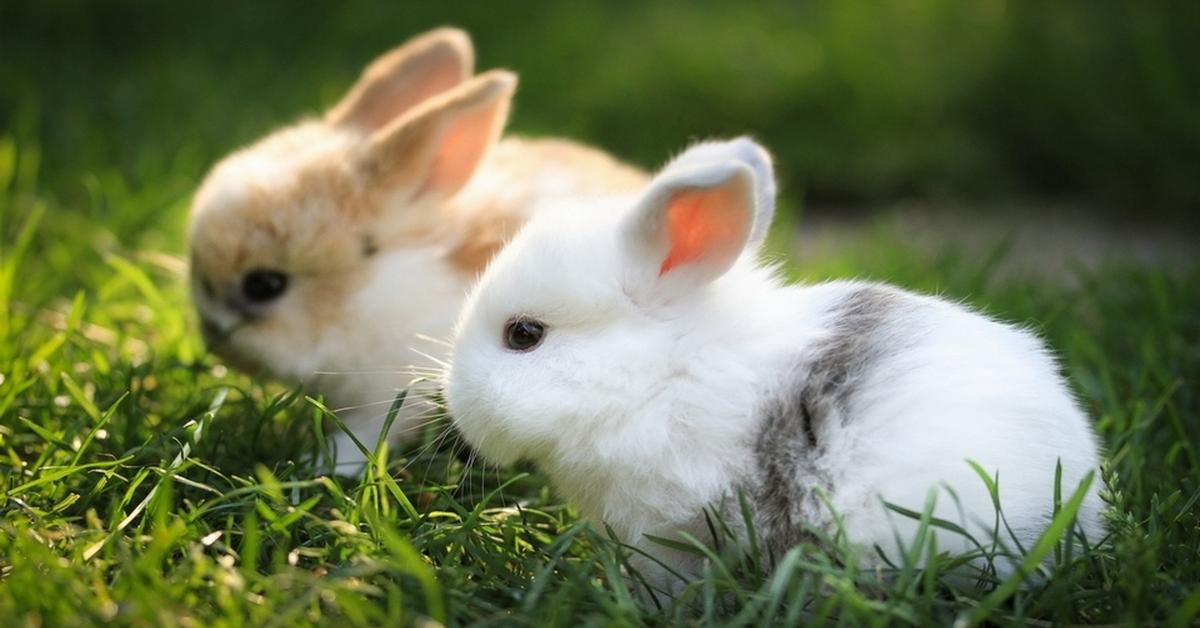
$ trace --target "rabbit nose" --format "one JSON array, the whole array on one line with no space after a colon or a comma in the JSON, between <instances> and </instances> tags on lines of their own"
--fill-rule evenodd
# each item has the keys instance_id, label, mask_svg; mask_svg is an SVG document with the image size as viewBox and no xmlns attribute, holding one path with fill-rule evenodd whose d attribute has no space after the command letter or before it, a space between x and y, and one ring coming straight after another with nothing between
<instances>
[{"instance_id":1,"label":"rabbit nose","mask_svg":"<svg viewBox=\"0 0 1200 628\"><path fill-rule=\"evenodd\" d=\"M240 320L247 321L252 320L258 316L260 310L251 303L235 293L225 300L225 305L229 310L237 315Z\"/></svg>"},{"instance_id":2,"label":"rabbit nose","mask_svg":"<svg viewBox=\"0 0 1200 628\"><path fill-rule=\"evenodd\" d=\"M211 299L216 297L216 292L212 281L206 277L200 279L200 284L205 296Z\"/></svg>"},{"instance_id":3,"label":"rabbit nose","mask_svg":"<svg viewBox=\"0 0 1200 628\"><path fill-rule=\"evenodd\" d=\"M209 318L201 316L200 321L201 334L206 345L211 347L219 341L223 334L221 328L216 322Z\"/></svg>"}]
</instances>

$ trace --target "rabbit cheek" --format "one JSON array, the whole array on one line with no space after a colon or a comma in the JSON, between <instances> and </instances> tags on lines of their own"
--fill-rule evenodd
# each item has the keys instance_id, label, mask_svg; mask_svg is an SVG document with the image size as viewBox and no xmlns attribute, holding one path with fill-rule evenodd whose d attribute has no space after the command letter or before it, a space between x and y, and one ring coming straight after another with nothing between
<instances>
[{"instance_id":1,"label":"rabbit cheek","mask_svg":"<svg viewBox=\"0 0 1200 628\"><path fill-rule=\"evenodd\" d=\"M486 458L498 464L510 464L520 458L521 450L518 440L513 438L510 432L502 427L506 424L501 405L478 369L457 363L451 373L446 391L447 404L455 426L465 439Z\"/></svg>"},{"instance_id":2,"label":"rabbit cheek","mask_svg":"<svg viewBox=\"0 0 1200 628\"><path fill-rule=\"evenodd\" d=\"M555 392L530 383L537 381L536 369L528 362L537 356L496 349L491 343L481 341L489 327L459 337L447 382L446 397L449 411L456 427L471 444L486 458L498 464L510 464L519 459L533 457L547 446L555 424L545 406L546 396Z\"/></svg>"}]
</instances>

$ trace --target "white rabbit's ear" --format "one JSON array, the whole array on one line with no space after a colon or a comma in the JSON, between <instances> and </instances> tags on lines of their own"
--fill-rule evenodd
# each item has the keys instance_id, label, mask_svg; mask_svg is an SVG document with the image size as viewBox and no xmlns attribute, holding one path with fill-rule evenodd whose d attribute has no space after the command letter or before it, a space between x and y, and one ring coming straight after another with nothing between
<instances>
[{"instance_id":1,"label":"white rabbit's ear","mask_svg":"<svg viewBox=\"0 0 1200 628\"><path fill-rule=\"evenodd\" d=\"M377 58L363 72L360 78L339 103L330 109L325 116L326 123L337 126L348 126L370 131L384 126L416 105L465 81L473 73L474 53L469 36L461 30L450 28L439 28L423 34Z\"/></svg>"},{"instance_id":2,"label":"white rabbit's ear","mask_svg":"<svg viewBox=\"0 0 1200 628\"><path fill-rule=\"evenodd\" d=\"M475 77L463 84L428 100L373 135L359 164L370 185L393 189L408 189L412 198L447 198L468 182L489 149L498 139L506 121L517 79L515 74L501 70L493 70Z\"/></svg>"},{"instance_id":3,"label":"white rabbit's ear","mask_svg":"<svg viewBox=\"0 0 1200 628\"><path fill-rule=\"evenodd\" d=\"M770 161L766 151L748 139L740 138L729 142L707 143L693 147L672 161L655 179L642 199L622 223L620 237L632 265L630 278L635 292L648 291L663 297L669 297L711 281L724 274L747 248L760 244L773 216L775 190Z\"/></svg>"}]
</instances>

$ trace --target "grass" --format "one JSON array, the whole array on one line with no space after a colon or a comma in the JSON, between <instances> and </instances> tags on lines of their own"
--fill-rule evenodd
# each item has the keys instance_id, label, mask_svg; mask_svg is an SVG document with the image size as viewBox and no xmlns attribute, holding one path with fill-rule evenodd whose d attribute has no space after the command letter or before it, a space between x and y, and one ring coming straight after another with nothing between
<instances>
[{"instance_id":1,"label":"grass","mask_svg":"<svg viewBox=\"0 0 1200 628\"><path fill-rule=\"evenodd\" d=\"M57 2L0 6L0 624L25 625L379 625L436 621L517 625L840 623L849 624L1195 624L1200 615L1200 266L1146 268L1116 260L1066 278L1024 277L995 271L1006 250L917 249L886 230L887 221L830 256L788 266L795 280L868 277L943 294L1039 330L1059 356L1107 447L1105 472L1096 479L1111 505L1111 537L1082 557L1062 549L1065 524L1029 551L1046 554L1048 578L974 585L947 573L956 557L939 555L929 533L892 570L860 571L835 537L773 558L778 567L765 577L755 566L771 558L727 544L681 601L660 606L640 603L622 575L627 553L604 532L582 524L532 469L466 468L452 440L381 452L367 475L351 478L328 477L306 462L333 421L318 401L267 381L252 381L206 355L196 335L181 276L185 207L196 180L213 158L315 104L333 102L360 64L407 33L453 21L477 31L482 65L511 65L525 74L514 123L519 131L557 132L600 141L651 166L693 133L753 131L778 150L786 197L796 206L803 188L839 199L849 190L877 199L917 189L935 194L992 188L982 179L1023 180L1027 167L1077 190L1110 183L1115 190L1151 190L1180 208L1196 197L1187 32L1197 22L1111 6L1088 19L1110 26L1080 34L1072 29L1074 9L1055 9L1053 21L1020 2L1016 21L996 32L985 2L968 11L931 0L895 19L875 21L858 4L800 15L779 5L763 13L726 7L714 14L678 14L663 8L566 8L551 4L535 16L498 16L489 4L448 19L428 9L297 9L283 22L263 3L229 5L216 12L129 2L84 6ZM706 57L761 33L771 68L744 73ZM1115 31L1136 40L1138 54L1106 53L1114 58L1096 65L1091 54L1110 41L1098 34ZM1100 97L1073 104L1079 93L1136 94L1146 66L1159 69L1141 98ZM551 36L552 56L495 23ZM591 82L563 91L584 65ZM783 256L790 227L777 230L775 248ZM1064 522L1074 487L1062 487ZM655 41L654 64L637 43ZM882 56L912 71L888 72ZM982 38L964 24L991 24ZM929 569L916 569L917 556L931 557ZM280 72L280 51L288 51L288 72Z\"/></svg>"},{"instance_id":2,"label":"grass","mask_svg":"<svg viewBox=\"0 0 1200 628\"><path fill-rule=\"evenodd\" d=\"M475 467L466 471L453 443L386 451L362 478L329 478L303 461L320 445L315 432L330 420L316 399L230 372L203 352L190 323L176 235L182 207L178 200L165 210L157 189L139 189L114 176L91 181L92 214L65 206L37 182L38 149L6 139L0 145L0 378L0 614L19 625L74 625L113 622L126 625L372 625L423 621L552 625L707 623L741 625L798 620L849 624L1194 622L1200 609L1200 431L1196 383L1200 368L1200 269L1150 269L1114 264L1097 271L1079 271L1073 282L997 276L991 271L1004 252L917 251L879 231L833 257L790 268L798 280L865 275L967 300L997 315L1036 327L1057 351L1107 444L1104 492L1111 505L1112 538L1083 556L1061 556L1061 529L1030 550L1050 556L1049 577L1022 588L1017 580L979 588L945 573L954 562L926 540L886 571L859 571L835 539L778 556L774 574L763 577L743 555L713 555L707 575L676 604L641 604L620 574L628 552L574 516L535 473ZM120 203L120 220L104 210L108 202ZM915 558L931 557L929 569L914 568Z\"/></svg>"}]
</instances>

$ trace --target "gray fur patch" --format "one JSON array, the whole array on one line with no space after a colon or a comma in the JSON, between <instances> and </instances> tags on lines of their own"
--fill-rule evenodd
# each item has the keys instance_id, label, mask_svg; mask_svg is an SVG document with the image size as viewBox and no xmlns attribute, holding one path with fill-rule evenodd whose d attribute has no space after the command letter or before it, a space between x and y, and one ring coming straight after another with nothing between
<instances>
[{"instance_id":1,"label":"gray fur patch","mask_svg":"<svg viewBox=\"0 0 1200 628\"><path fill-rule=\"evenodd\" d=\"M852 293L831 311L831 334L812 351L801 358L779 393L765 403L763 408L764 422L754 447L757 471L752 490L757 531L767 546L779 555L797 543L813 540L802 523L821 524L829 517L814 488L833 491L832 480L819 464L829 432L852 418L847 416L849 403L870 368L897 346L888 332L889 323L902 303L904 292L883 286L866 286Z\"/></svg>"}]
</instances>

